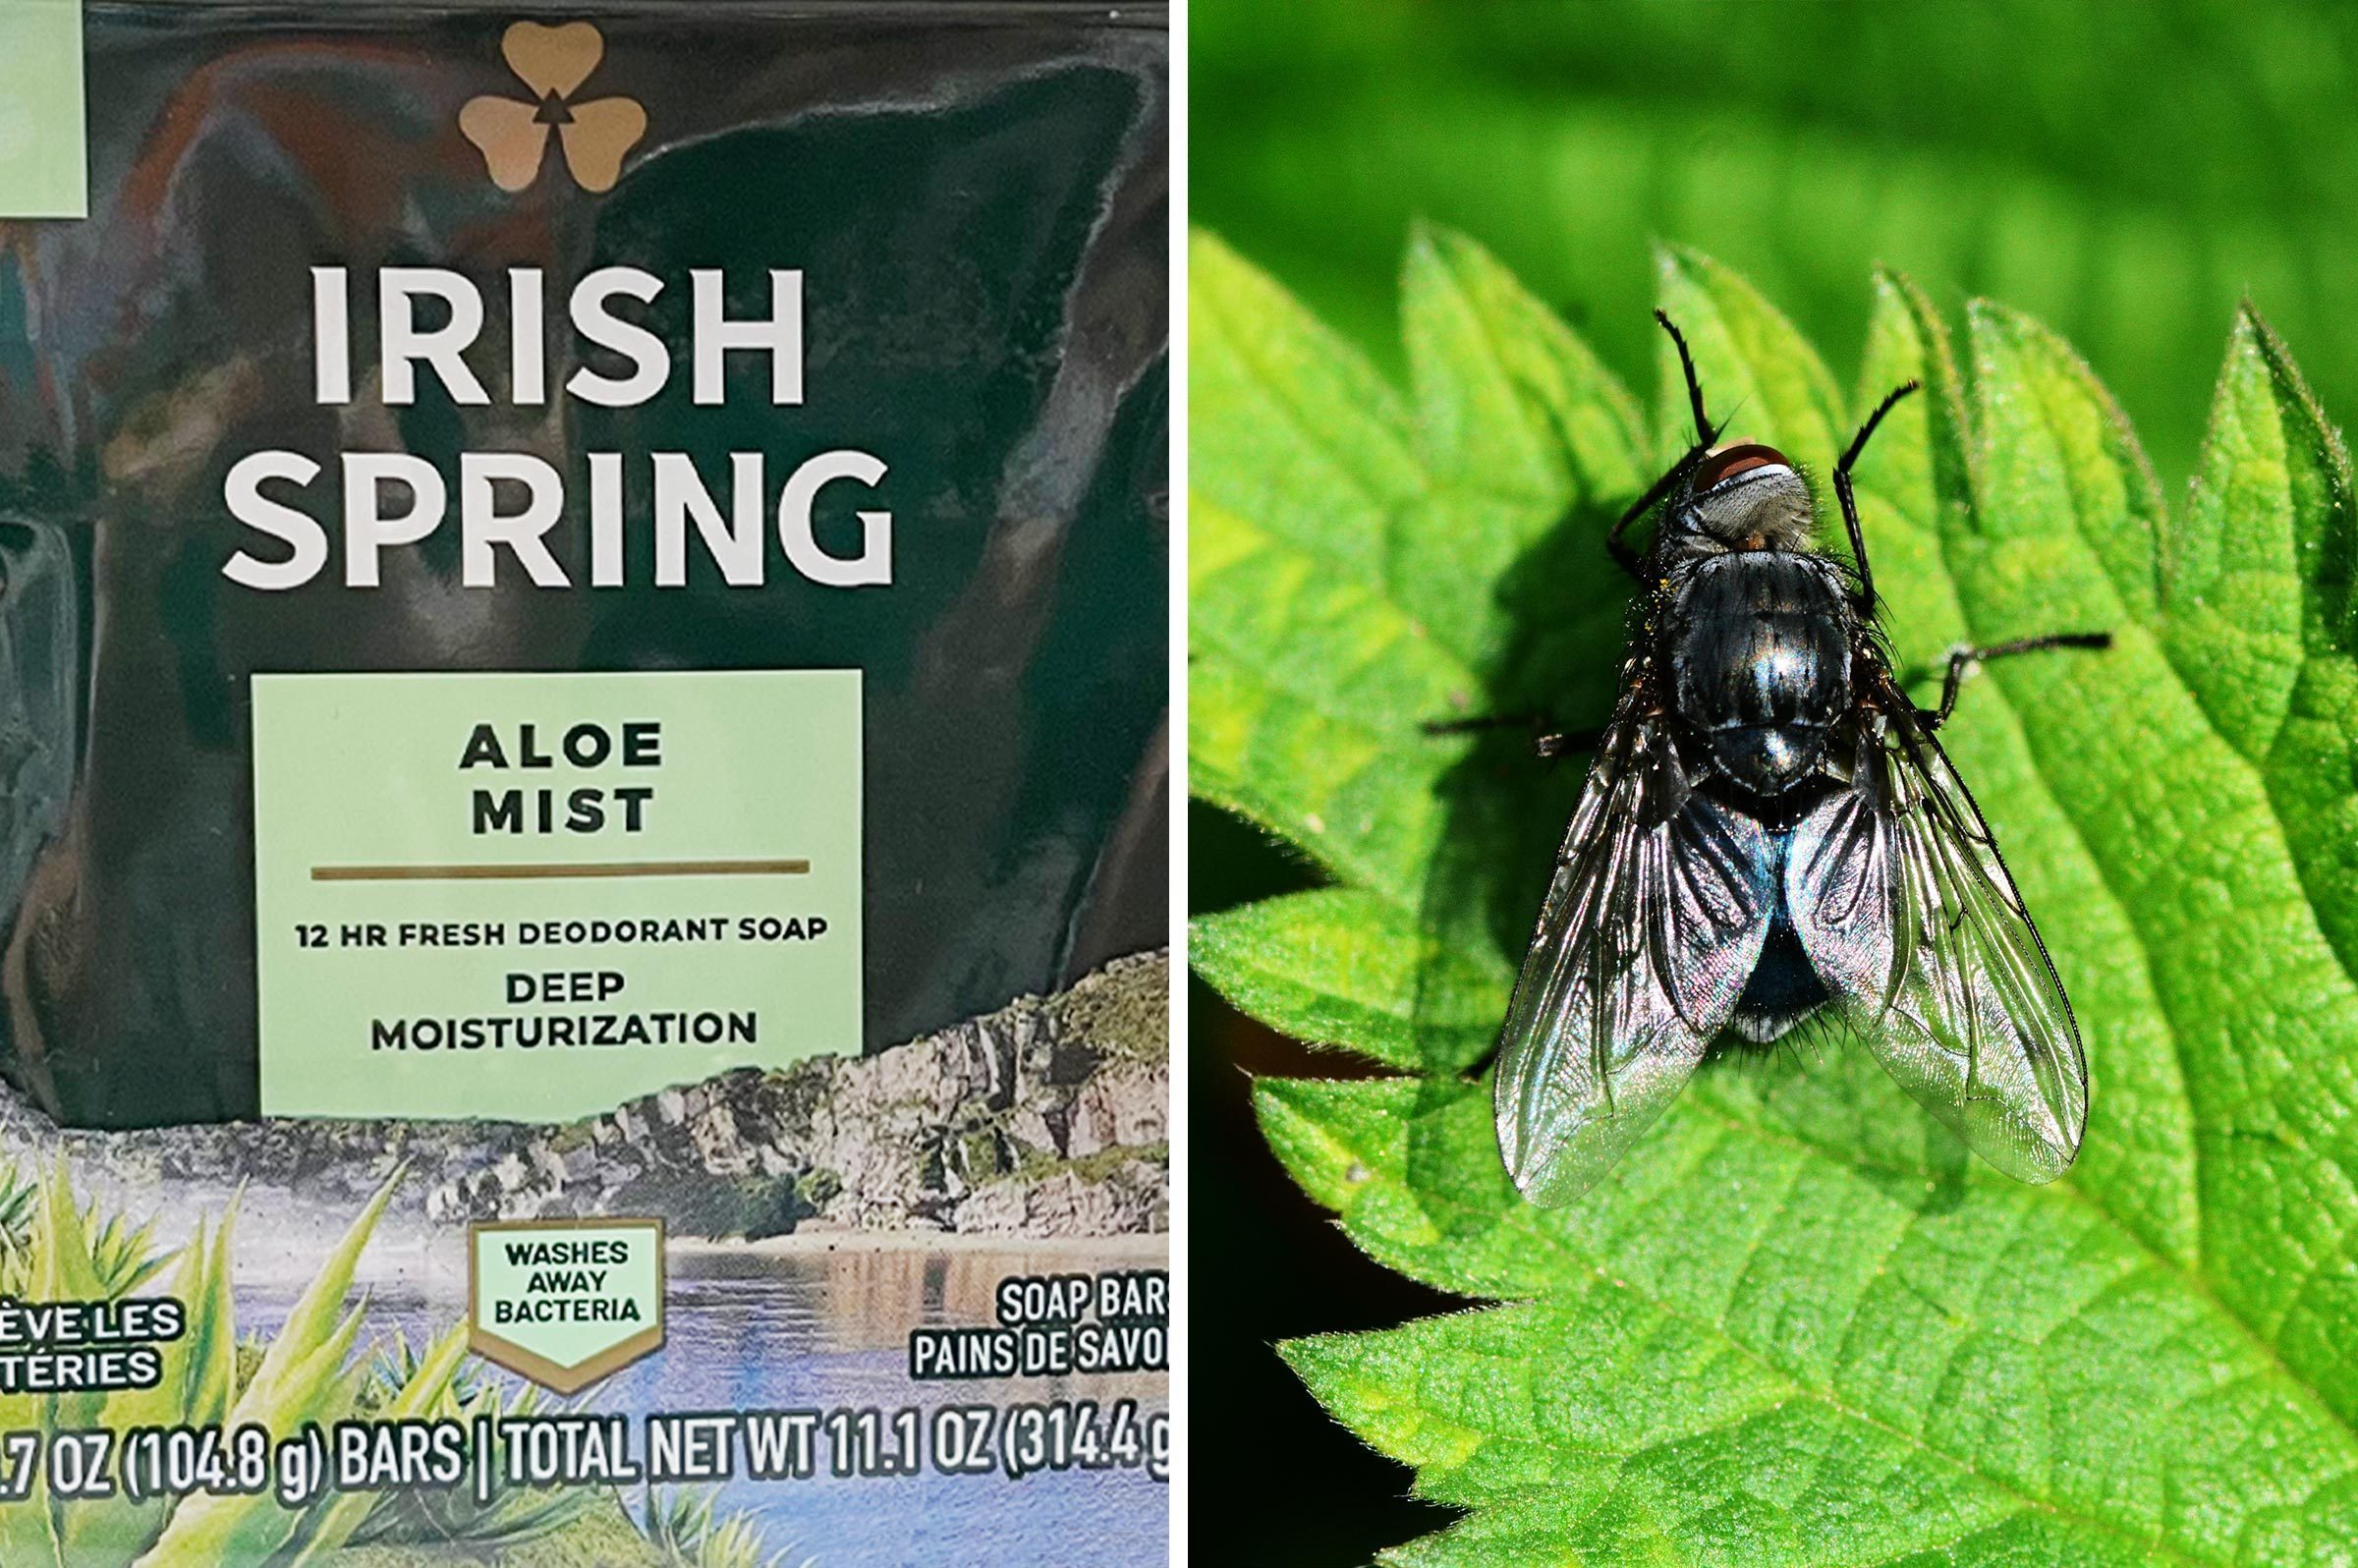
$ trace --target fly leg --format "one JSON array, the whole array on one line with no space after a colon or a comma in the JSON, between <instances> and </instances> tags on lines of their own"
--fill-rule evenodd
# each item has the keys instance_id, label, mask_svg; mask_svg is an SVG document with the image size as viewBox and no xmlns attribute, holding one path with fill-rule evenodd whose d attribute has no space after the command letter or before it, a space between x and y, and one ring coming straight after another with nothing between
<instances>
[{"instance_id":1,"label":"fly leg","mask_svg":"<svg viewBox=\"0 0 2358 1568\"><path fill-rule=\"evenodd\" d=\"M1656 506L1690 474L1719 435L1707 417L1704 399L1689 348L1682 334L1662 309L1655 310L1656 320L1673 341L1680 361L1696 433L1695 441L1673 467L1659 477L1615 523L1607 534L1607 549L1616 563L1633 579L1644 580L1640 554L1623 539L1626 530Z\"/></svg>"},{"instance_id":2,"label":"fly leg","mask_svg":"<svg viewBox=\"0 0 2358 1568\"><path fill-rule=\"evenodd\" d=\"M1533 740L1535 755L1544 759L1555 759L1570 756L1594 753L1602 740L1604 731L1599 727L1585 730L1534 735Z\"/></svg>"},{"instance_id":3,"label":"fly leg","mask_svg":"<svg viewBox=\"0 0 2358 1568\"><path fill-rule=\"evenodd\" d=\"M1859 576L1859 590L1853 603L1863 617L1872 617L1874 601L1871 571L1850 474L1870 437L1886 415L1901 400L1920 389L1922 383L1912 379L1888 393L1868 418L1832 471L1832 483L1839 501Z\"/></svg>"},{"instance_id":4,"label":"fly leg","mask_svg":"<svg viewBox=\"0 0 2358 1568\"><path fill-rule=\"evenodd\" d=\"M2020 639L1981 647L1964 646L1951 650L1938 708L1919 713L1927 731L1937 730L1954 711L1964 678L1974 667L1994 659L2052 648L2107 649L2112 644L2109 632L2055 634Z\"/></svg>"},{"instance_id":5,"label":"fly leg","mask_svg":"<svg viewBox=\"0 0 2358 1568\"><path fill-rule=\"evenodd\" d=\"M1708 448L1716 438L1717 433L1707 417L1704 398L1686 340L1665 312L1657 308L1654 312L1656 320L1672 340L1680 360L1696 434L1696 445Z\"/></svg>"},{"instance_id":6,"label":"fly leg","mask_svg":"<svg viewBox=\"0 0 2358 1568\"><path fill-rule=\"evenodd\" d=\"M1550 722L1546 714L1518 715L1484 715L1451 720L1427 721L1421 727L1425 733L1432 736L1515 730L1530 731L1535 755L1545 760L1594 751L1604 735L1601 728L1556 732L1544 728Z\"/></svg>"},{"instance_id":7,"label":"fly leg","mask_svg":"<svg viewBox=\"0 0 2358 1568\"><path fill-rule=\"evenodd\" d=\"M1640 554L1623 536L1628 528L1655 508L1692 470L1709 449L1706 443L1693 447L1667 472L1658 478L1615 523L1608 532L1606 546L1615 563L1634 580L1645 580Z\"/></svg>"}]
</instances>

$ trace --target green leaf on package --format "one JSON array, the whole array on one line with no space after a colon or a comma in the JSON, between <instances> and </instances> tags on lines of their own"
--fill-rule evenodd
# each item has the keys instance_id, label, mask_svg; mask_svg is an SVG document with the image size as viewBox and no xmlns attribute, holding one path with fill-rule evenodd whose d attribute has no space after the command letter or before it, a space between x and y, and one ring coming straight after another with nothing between
<instances>
[{"instance_id":1,"label":"green leaf on package","mask_svg":"<svg viewBox=\"0 0 2358 1568\"><path fill-rule=\"evenodd\" d=\"M1382 1264L1470 1300L1469 1311L1385 1331L1293 1341L1283 1355L1332 1414L1463 1518L1390 1554L1400 1564L2335 1564L2358 1543L2358 610L2350 461L2280 341L2248 309L2233 322L2191 494L2170 505L2120 412L2071 348L2031 318L1976 302L1958 338L1904 277L1873 279L1865 364L1847 386L1743 279L1690 252L1661 256L1660 301L1691 339L1713 411L1824 475L1869 407L1906 377L1927 383L1885 421L1856 473L1888 632L1921 699L1945 648L2059 630L2111 629L2111 651L2021 657L1973 679L1943 739L1998 835L2083 1023L2093 1090L2085 1148L2065 1180L2031 1189L1975 1162L1860 1050L1783 1051L1712 1063L1598 1189L1556 1211L1525 1204L1502 1173L1479 1062L1490 1044L1582 769L1532 761L1524 736L1427 735L1431 719L1538 711L1575 729L1602 721L1617 666L1627 587L1603 552L1603 529L1676 450L1684 408L1665 342L1661 396L1635 400L1558 319L1466 240L1421 232L1404 268L1404 391L1215 240L1195 242L1192 306L1192 772L1197 792L1300 849L1327 885L1199 921L1196 967L1239 1007L1286 1032L1380 1063L1384 1077L1257 1084L1262 1126L1296 1181Z\"/></svg>"}]
</instances>

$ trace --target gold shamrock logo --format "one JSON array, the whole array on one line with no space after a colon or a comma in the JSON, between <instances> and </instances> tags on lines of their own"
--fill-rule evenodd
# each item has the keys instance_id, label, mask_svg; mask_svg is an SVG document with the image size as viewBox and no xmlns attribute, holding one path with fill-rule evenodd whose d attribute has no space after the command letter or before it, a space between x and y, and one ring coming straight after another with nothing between
<instances>
[{"instance_id":1,"label":"gold shamrock logo","mask_svg":"<svg viewBox=\"0 0 2358 1568\"><path fill-rule=\"evenodd\" d=\"M475 97L462 108L459 127L483 154L493 183L505 192L518 193L533 184L544 162L551 130L556 132L568 170L580 188L603 194L617 184L623 159L645 134L647 116L640 103L620 96L576 103L572 98L600 63L605 46L597 28L586 21L552 27L520 20L502 35L502 56L534 96L531 102L490 95Z\"/></svg>"}]
</instances>

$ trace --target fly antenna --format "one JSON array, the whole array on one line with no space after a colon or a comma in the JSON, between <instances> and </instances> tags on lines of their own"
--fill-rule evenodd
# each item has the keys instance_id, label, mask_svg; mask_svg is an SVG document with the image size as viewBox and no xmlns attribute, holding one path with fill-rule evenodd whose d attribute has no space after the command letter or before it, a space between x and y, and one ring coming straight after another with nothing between
<instances>
[{"instance_id":1,"label":"fly antenna","mask_svg":"<svg viewBox=\"0 0 2358 1568\"><path fill-rule=\"evenodd\" d=\"M1708 447L1715 440L1715 432L1706 413L1704 398L1687 342L1665 311L1657 308L1654 312L1656 320L1668 334L1676 347L1683 371L1699 446Z\"/></svg>"}]
</instances>

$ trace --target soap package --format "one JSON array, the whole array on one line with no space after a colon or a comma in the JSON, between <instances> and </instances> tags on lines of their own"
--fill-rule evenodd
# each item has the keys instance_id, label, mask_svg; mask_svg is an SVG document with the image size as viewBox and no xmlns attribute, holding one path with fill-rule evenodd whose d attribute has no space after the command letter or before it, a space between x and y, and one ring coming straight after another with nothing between
<instances>
[{"instance_id":1,"label":"soap package","mask_svg":"<svg viewBox=\"0 0 2358 1568\"><path fill-rule=\"evenodd\" d=\"M1162 1561L1168 1467L1168 33L1160 10L989 0L627 0L557 8L449 0L30 0L0 19L18 88L0 196L0 1563L947 1563L988 1538L1006 1561Z\"/></svg>"}]
</instances>

